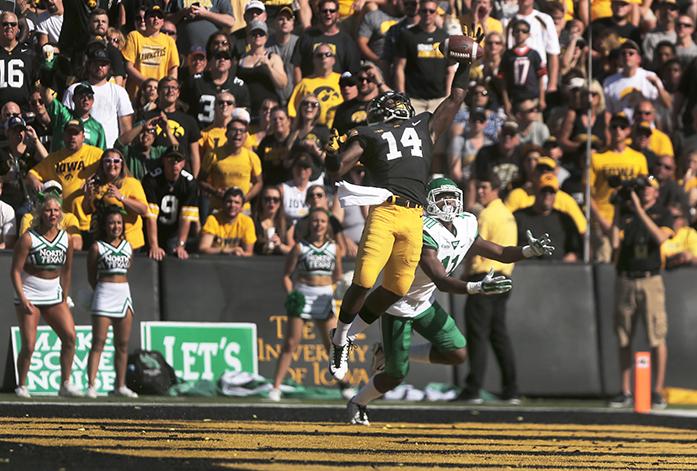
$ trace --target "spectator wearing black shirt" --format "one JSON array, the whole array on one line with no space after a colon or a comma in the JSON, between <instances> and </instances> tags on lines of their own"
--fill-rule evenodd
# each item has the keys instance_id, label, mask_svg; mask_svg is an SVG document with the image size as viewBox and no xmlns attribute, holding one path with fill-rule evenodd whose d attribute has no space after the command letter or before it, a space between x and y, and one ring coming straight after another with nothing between
<instances>
[{"instance_id":1,"label":"spectator wearing black shirt","mask_svg":"<svg viewBox=\"0 0 697 471\"><path fill-rule=\"evenodd\" d=\"M436 25L438 3L432 0L422 1L419 11L420 15L420 21L418 25L408 30L402 30L398 39L395 52L395 89L399 92L406 93L410 98L416 114L429 110L435 110L445 96L449 95L451 82L457 65L448 65L447 61L438 49L438 45L448 37L447 33Z\"/></svg>"},{"instance_id":2,"label":"spectator wearing black shirt","mask_svg":"<svg viewBox=\"0 0 697 471\"><path fill-rule=\"evenodd\" d=\"M88 38L95 34L91 25L92 15L99 10L100 15L104 13L106 17L106 29L99 35L106 39L106 32L111 16L111 22L115 24L116 12L119 3L109 0L93 0L93 7L83 0L63 0L64 12L64 18L60 36L58 46L61 51L66 57L79 58L81 53L89 42Z\"/></svg>"},{"instance_id":3,"label":"spectator wearing black shirt","mask_svg":"<svg viewBox=\"0 0 697 471\"><path fill-rule=\"evenodd\" d=\"M0 31L0 74L3 78L0 84L0 103L5 104L11 100L23 108L26 106L35 77L35 54L29 45L19 43L17 39L19 32L19 25L18 18L13 12L5 11L0 14L0 20L2 24Z\"/></svg>"},{"instance_id":4,"label":"spectator wearing black shirt","mask_svg":"<svg viewBox=\"0 0 697 471\"><path fill-rule=\"evenodd\" d=\"M271 121L270 130L262 140L257 149L261 163L264 180L267 185L279 185L289 179L291 175L290 169L291 163L287 157L288 153L291 128L291 122L286 110L280 107L277 107L271 111L270 123Z\"/></svg>"},{"instance_id":5,"label":"spectator wearing black shirt","mask_svg":"<svg viewBox=\"0 0 697 471\"><path fill-rule=\"evenodd\" d=\"M659 408L665 407L665 400L662 395L664 384L667 361L666 335L668 326L666 312L664 283L660 272L662 264L660 247L672 234L672 217L667 209L657 204L659 194L658 183L653 177L647 177L645 185L631 191L618 201L612 228L612 249L619 251L617 259L616 308L615 325L620 347L621 393L610 401L610 407L626 407L632 405L631 382L631 341L638 316L645 321L656 372L651 399L653 406Z\"/></svg>"},{"instance_id":6,"label":"spectator wearing black shirt","mask_svg":"<svg viewBox=\"0 0 697 471\"><path fill-rule=\"evenodd\" d=\"M407 30L412 28L418 24L420 20L419 9L419 0L397 0L402 7L404 18L394 25L390 27L386 34L380 63L381 68L389 79L390 83L392 83L394 61L397 42L402 30Z\"/></svg>"},{"instance_id":7,"label":"spectator wearing black shirt","mask_svg":"<svg viewBox=\"0 0 697 471\"><path fill-rule=\"evenodd\" d=\"M641 44L641 37L640 30L631 21L632 6L630 1L624 0L612 0L611 4L612 12L611 16L595 20L591 23L592 33L593 37L597 37L605 30L609 30L614 32L622 38L633 40L636 44Z\"/></svg>"},{"instance_id":8,"label":"spectator wearing black shirt","mask_svg":"<svg viewBox=\"0 0 697 471\"><path fill-rule=\"evenodd\" d=\"M514 47L505 51L502 57L499 72L499 79L503 80L505 84L503 95L504 106L507 113L511 114L514 104L525 100L538 99L540 108L545 109L545 83L543 79L547 73L543 61L538 52L527 46L526 42L530 35L530 26L528 22L522 19L513 20L512 32L515 43Z\"/></svg>"},{"instance_id":9,"label":"spectator wearing black shirt","mask_svg":"<svg viewBox=\"0 0 697 471\"><path fill-rule=\"evenodd\" d=\"M527 241L526 232L527 228L535 234L548 234L555 249L551 256L543 258L547 260L560 260L566 262L574 262L580 260L582 247L581 236L573 220L566 214L554 208L556 195L559 190L559 183L557 177L552 173L543 173L536 183L535 200L532 206L518 210L513 213L518 229L518 241Z\"/></svg>"},{"instance_id":10,"label":"spectator wearing black shirt","mask_svg":"<svg viewBox=\"0 0 697 471\"><path fill-rule=\"evenodd\" d=\"M185 80L182 86L182 100L189 105L188 114L194 117L201 127L205 127L213 122L215 101L216 94L222 90L228 90L235 98L236 107L249 108L251 103L249 88L246 83L232 73L233 58L229 51L215 51L210 59L208 68L200 78L193 78L189 80Z\"/></svg>"},{"instance_id":11,"label":"spectator wearing black shirt","mask_svg":"<svg viewBox=\"0 0 697 471\"><path fill-rule=\"evenodd\" d=\"M268 18L264 2L257 0L251 0L245 5L243 16L245 23L248 24L254 21L267 22ZM246 48L246 28L239 28L230 35L230 39L232 43L232 53L234 57L238 59L244 55Z\"/></svg>"},{"instance_id":12,"label":"spectator wearing black shirt","mask_svg":"<svg viewBox=\"0 0 697 471\"><path fill-rule=\"evenodd\" d=\"M475 207L476 190L478 181L492 173L496 175L500 182L500 194L503 199L510 190L512 183L518 179L520 168L517 150L520 143L518 124L513 121L506 121L499 132L498 142L481 148L477 154L474 163L474 171L472 177L468 180L465 205L466 209L470 210Z\"/></svg>"},{"instance_id":13,"label":"spectator wearing black shirt","mask_svg":"<svg viewBox=\"0 0 697 471\"><path fill-rule=\"evenodd\" d=\"M339 17L337 0L320 0L318 5L319 19L317 25L305 31L300 37L294 51L292 61L295 67L294 72L294 81L297 85L302 78L311 75L314 71L314 51L317 45L325 43L330 45L334 52L335 57L334 72L341 73L345 71L356 73L360 66L360 53L353 37L339 29L338 21Z\"/></svg>"},{"instance_id":14,"label":"spectator wearing black shirt","mask_svg":"<svg viewBox=\"0 0 697 471\"><path fill-rule=\"evenodd\" d=\"M349 130L355 127L367 124L367 114L366 110L369 103L381 93L389 90L378 67L371 63L365 63L356 77L358 85L358 96L342 103L337 107L333 123L333 128L336 129L340 136L347 134Z\"/></svg>"},{"instance_id":15,"label":"spectator wearing black shirt","mask_svg":"<svg viewBox=\"0 0 697 471\"><path fill-rule=\"evenodd\" d=\"M194 177L184 169L185 163L185 156L181 153L171 149L162 156L162 167L155 169L143 178L142 183L148 203L148 212L145 225L148 254L151 259L160 260L167 254L172 254L181 259L188 259L188 252L197 244L189 239L191 224L198 220L198 205L199 191L197 183Z\"/></svg>"},{"instance_id":16,"label":"spectator wearing black shirt","mask_svg":"<svg viewBox=\"0 0 697 471\"><path fill-rule=\"evenodd\" d=\"M154 144L166 147L170 145L167 134L164 130L163 126L167 125L172 133L179 143L179 148L190 160L191 172L194 176L198 175L200 168L200 159L199 150L200 128L194 119L187 114L177 110L177 103L180 93L179 85L176 79L172 77L165 77L158 82L158 108L144 114L145 120L158 116L163 112L167 118L167 122L160 121L157 125L157 136Z\"/></svg>"}]
</instances>

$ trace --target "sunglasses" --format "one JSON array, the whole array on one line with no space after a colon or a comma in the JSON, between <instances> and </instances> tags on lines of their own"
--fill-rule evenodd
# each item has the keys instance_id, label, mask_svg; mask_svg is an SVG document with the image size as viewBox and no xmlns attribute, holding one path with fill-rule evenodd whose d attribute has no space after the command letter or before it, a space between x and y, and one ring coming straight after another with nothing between
<instances>
[{"instance_id":1,"label":"sunglasses","mask_svg":"<svg viewBox=\"0 0 697 471\"><path fill-rule=\"evenodd\" d=\"M625 50L621 52L621 55L626 56L632 56L636 54L637 54L637 52L633 50Z\"/></svg>"},{"instance_id":2,"label":"sunglasses","mask_svg":"<svg viewBox=\"0 0 697 471\"><path fill-rule=\"evenodd\" d=\"M170 36L174 36L177 34L176 30L168 30L162 29L160 32Z\"/></svg>"},{"instance_id":3,"label":"sunglasses","mask_svg":"<svg viewBox=\"0 0 697 471\"><path fill-rule=\"evenodd\" d=\"M228 131L231 135L243 134L246 132L246 129L234 128L229 128Z\"/></svg>"},{"instance_id":4,"label":"sunglasses","mask_svg":"<svg viewBox=\"0 0 697 471\"><path fill-rule=\"evenodd\" d=\"M323 9L319 11L323 14L333 14L337 12L339 10L335 9Z\"/></svg>"},{"instance_id":5,"label":"sunglasses","mask_svg":"<svg viewBox=\"0 0 697 471\"><path fill-rule=\"evenodd\" d=\"M104 164L109 165L113 164L114 165L120 164L122 163L122 159L118 158L107 158L103 159Z\"/></svg>"},{"instance_id":6,"label":"sunglasses","mask_svg":"<svg viewBox=\"0 0 697 471\"><path fill-rule=\"evenodd\" d=\"M357 81L360 82L370 82L370 78L366 76L359 76L358 78L357 76Z\"/></svg>"},{"instance_id":7,"label":"sunglasses","mask_svg":"<svg viewBox=\"0 0 697 471\"><path fill-rule=\"evenodd\" d=\"M206 57L202 55L194 55L191 60L195 62L201 62L206 61Z\"/></svg>"},{"instance_id":8,"label":"sunglasses","mask_svg":"<svg viewBox=\"0 0 697 471\"><path fill-rule=\"evenodd\" d=\"M6 22L2 22L2 27L17 27L18 25L18 23L17 22L13 22L5 21Z\"/></svg>"},{"instance_id":9,"label":"sunglasses","mask_svg":"<svg viewBox=\"0 0 697 471\"><path fill-rule=\"evenodd\" d=\"M30 100L29 104L30 103L32 105L43 105L44 103L42 99L38 99L34 100Z\"/></svg>"},{"instance_id":10,"label":"sunglasses","mask_svg":"<svg viewBox=\"0 0 697 471\"><path fill-rule=\"evenodd\" d=\"M138 15L136 18L136 20L140 22L144 22L145 20L145 16L143 15Z\"/></svg>"},{"instance_id":11,"label":"sunglasses","mask_svg":"<svg viewBox=\"0 0 697 471\"><path fill-rule=\"evenodd\" d=\"M669 164L658 163L657 166L666 170L673 171L675 170L675 167Z\"/></svg>"},{"instance_id":12,"label":"sunglasses","mask_svg":"<svg viewBox=\"0 0 697 471\"><path fill-rule=\"evenodd\" d=\"M680 22L682 23L677 23L677 27L690 28L694 27L693 26L693 24L689 23L684 23ZM5 25L3 22L3 26Z\"/></svg>"},{"instance_id":13,"label":"sunglasses","mask_svg":"<svg viewBox=\"0 0 697 471\"><path fill-rule=\"evenodd\" d=\"M231 60L231 57L227 55L223 54L217 54L216 56L215 54L215 59L218 60Z\"/></svg>"},{"instance_id":14,"label":"sunglasses","mask_svg":"<svg viewBox=\"0 0 697 471\"><path fill-rule=\"evenodd\" d=\"M531 32L527 29L525 29L515 28L514 30L513 28L513 33L521 33L528 34Z\"/></svg>"},{"instance_id":15,"label":"sunglasses","mask_svg":"<svg viewBox=\"0 0 697 471\"><path fill-rule=\"evenodd\" d=\"M255 30L248 33L253 37L262 37L266 36L266 33L263 31L259 30Z\"/></svg>"},{"instance_id":16,"label":"sunglasses","mask_svg":"<svg viewBox=\"0 0 697 471\"><path fill-rule=\"evenodd\" d=\"M333 57L334 55L333 53L329 52L320 52L315 54L315 57L320 58L326 58Z\"/></svg>"},{"instance_id":17,"label":"sunglasses","mask_svg":"<svg viewBox=\"0 0 697 471\"><path fill-rule=\"evenodd\" d=\"M224 106L222 105L229 106L234 106L235 104L235 102L231 100L217 100L216 103L219 106Z\"/></svg>"},{"instance_id":18,"label":"sunglasses","mask_svg":"<svg viewBox=\"0 0 697 471\"><path fill-rule=\"evenodd\" d=\"M522 109L519 111L523 114L526 114L538 112L540 108L536 107L531 107L533 108L526 109Z\"/></svg>"},{"instance_id":19,"label":"sunglasses","mask_svg":"<svg viewBox=\"0 0 697 471\"><path fill-rule=\"evenodd\" d=\"M218 41L213 41L211 44L215 46L228 46L230 43L228 41L224 40L216 40Z\"/></svg>"},{"instance_id":20,"label":"sunglasses","mask_svg":"<svg viewBox=\"0 0 697 471\"><path fill-rule=\"evenodd\" d=\"M486 41L486 45L501 45L504 43L501 41Z\"/></svg>"},{"instance_id":21,"label":"sunglasses","mask_svg":"<svg viewBox=\"0 0 697 471\"><path fill-rule=\"evenodd\" d=\"M654 112L653 111L639 110L638 111L637 109L636 114L644 116L649 115L650 115Z\"/></svg>"},{"instance_id":22,"label":"sunglasses","mask_svg":"<svg viewBox=\"0 0 697 471\"><path fill-rule=\"evenodd\" d=\"M611 123L610 128L614 130L619 129L620 129L624 130L628 128L628 126L624 124L612 124Z\"/></svg>"},{"instance_id":23,"label":"sunglasses","mask_svg":"<svg viewBox=\"0 0 697 471\"><path fill-rule=\"evenodd\" d=\"M311 193L310 196L312 198L321 198L325 197L325 194L323 193Z\"/></svg>"},{"instance_id":24,"label":"sunglasses","mask_svg":"<svg viewBox=\"0 0 697 471\"><path fill-rule=\"evenodd\" d=\"M278 197L264 197L263 199L265 203L272 203L276 204L280 202L280 198Z\"/></svg>"},{"instance_id":25,"label":"sunglasses","mask_svg":"<svg viewBox=\"0 0 697 471\"><path fill-rule=\"evenodd\" d=\"M313 109L319 107L319 103L318 102L310 101L306 101L302 103L302 106Z\"/></svg>"},{"instance_id":26,"label":"sunglasses","mask_svg":"<svg viewBox=\"0 0 697 471\"><path fill-rule=\"evenodd\" d=\"M435 14L437 10L435 9L420 8L419 11L419 13L426 14Z\"/></svg>"}]
</instances>

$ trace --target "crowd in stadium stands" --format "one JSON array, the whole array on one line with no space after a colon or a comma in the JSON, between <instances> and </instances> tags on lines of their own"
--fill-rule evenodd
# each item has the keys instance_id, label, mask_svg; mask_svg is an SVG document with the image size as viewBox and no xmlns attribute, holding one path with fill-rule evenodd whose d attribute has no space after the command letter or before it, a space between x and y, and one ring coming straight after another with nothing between
<instances>
[{"instance_id":1,"label":"crowd in stadium stands","mask_svg":"<svg viewBox=\"0 0 697 471\"><path fill-rule=\"evenodd\" d=\"M662 256L668 269L697 263L697 79L697 45L694 41L697 3L686 0L448 0L22 0L0 3L0 190L0 248L10 248L31 223L38 195L50 188L62 192L63 224L77 250L88 250L94 239L93 214L112 204L124 208L125 236L133 249L159 261L167 255L185 259L192 253L237 255L286 255L309 231L307 217L312 207L326 208L340 253L355 255L368 208L340 208L324 166L325 148L334 127L342 136L366 122L366 106L382 92L394 89L409 96L416 111L433 110L448 93L456 66L444 58L437 45L471 23L484 29L483 58L472 67L467 99L446 136L436 143L434 174L448 174L465 192L465 208L477 214L483 209L476 192L481 182L498 181L500 198L518 223L520 241L528 228L552 235L556 260L584 260L584 235L590 234L592 261L612 260L615 213L628 205L627 192L646 184L636 177L654 175L659 188L658 203L666 212L672 236L662 244ZM369 177L359 166L347 176L352 182L370 185ZM590 181L590 221L585 220L585 184Z\"/></svg>"}]
</instances>

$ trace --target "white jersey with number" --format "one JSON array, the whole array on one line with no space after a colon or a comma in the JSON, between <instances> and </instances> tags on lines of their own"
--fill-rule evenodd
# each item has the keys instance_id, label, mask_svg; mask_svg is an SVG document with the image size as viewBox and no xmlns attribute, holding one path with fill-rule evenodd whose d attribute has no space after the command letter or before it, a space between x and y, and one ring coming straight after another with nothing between
<instances>
[{"instance_id":1,"label":"white jersey with number","mask_svg":"<svg viewBox=\"0 0 697 471\"><path fill-rule=\"evenodd\" d=\"M475 216L471 213L463 212L453 219L454 233L450 232L440 221L428 216L423 216L423 242L424 248L432 248L437 250L437 256L448 274L453 273L465 257L478 235L478 224ZM422 313L434 303L436 294L436 285L423 271L419 265L416 271L414 280L408 292L403 298L388 309L387 313L397 317L412 318Z\"/></svg>"}]
</instances>

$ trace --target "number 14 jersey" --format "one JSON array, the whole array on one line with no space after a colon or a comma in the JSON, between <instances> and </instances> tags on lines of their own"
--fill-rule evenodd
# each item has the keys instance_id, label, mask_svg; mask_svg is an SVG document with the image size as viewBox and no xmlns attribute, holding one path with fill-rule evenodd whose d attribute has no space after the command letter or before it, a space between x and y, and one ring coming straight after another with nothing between
<instances>
[{"instance_id":1,"label":"number 14 jersey","mask_svg":"<svg viewBox=\"0 0 697 471\"><path fill-rule=\"evenodd\" d=\"M357 139L364 151L360 161L366 166L370 185L387 189L393 193L424 205L426 200L425 187L430 173L432 157L432 143L429 130L429 122L433 114L425 111L408 120L395 119L387 123L359 127L349 131L348 144L352 140Z\"/></svg>"},{"instance_id":2,"label":"number 14 jersey","mask_svg":"<svg viewBox=\"0 0 697 471\"><path fill-rule=\"evenodd\" d=\"M441 262L448 274L452 274L464 259L470 248L478 236L478 225L475 215L463 211L452 222L455 229L454 233L450 232L439 220L427 216L423 216L423 250L432 249L437 251L437 257ZM388 314L404 318L412 318L422 313L434 303L436 294L436 285L424 272L420 266L416 270L414 281L407 294L399 301L387 310Z\"/></svg>"}]
</instances>

